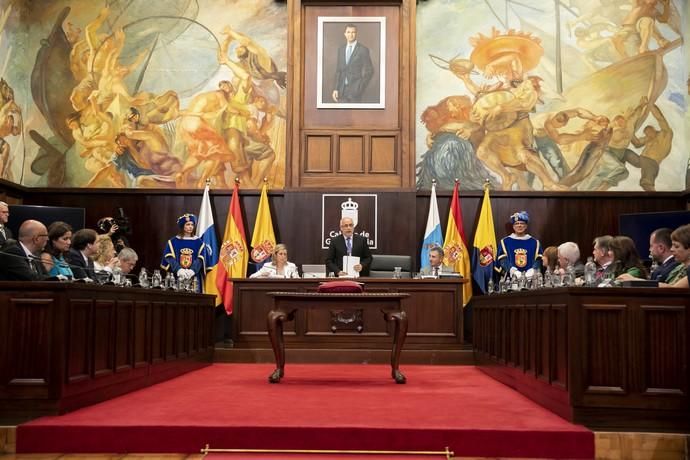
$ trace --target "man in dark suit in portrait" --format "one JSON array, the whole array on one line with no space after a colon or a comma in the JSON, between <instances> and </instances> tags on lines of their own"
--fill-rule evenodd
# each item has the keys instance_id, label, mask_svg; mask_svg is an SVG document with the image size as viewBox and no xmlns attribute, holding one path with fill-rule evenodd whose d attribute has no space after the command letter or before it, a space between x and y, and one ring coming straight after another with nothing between
<instances>
[{"instance_id":1,"label":"man in dark suit in portrait","mask_svg":"<svg viewBox=\"0 0 690 460\"><path fill-rule=\"evenodd\" d=\"M344 35L347 42L338 48L337 63L335 78L336 87L332 94L332 100L338 103L360 102L363 94L374 73L374 69L371 61L369 49L357 41L357 29L355 25L351 24L346 24Z\"/></svg>"},{"instance_id":2,"label":"man in dark suit in portrait","mask_svg":"<svg viewBox=\"0 0 690 460\"><path fill-rule=\"evenodd\" d=\"M45 269L39 258L48 240L48 233L45 225L40 222L33 220L28 220L23 222L19 229L18 236L19 241L10 240L4 245L0 251L0 281L37 281L47 277Z\"/></svg>"},{"instance_id":3,"label":"man in dark suit in portrait","mask_svg":"<svg viewBox=\"0 0 690 460\"><path fill-rule=\"evenodd\" d=\"M7 239L12 239L12 234L7 225L9 218L9 208L7 203L0 201L0 247L4 244Z\"/></svg>"},{"instance_id":4,"label":"man in dark suit in portrait","mask_svg":"<svg viewBox=\"0 0 690 460\"><path fill-rule=\"evenodd\" d=\"M75 279L82 279L86 278L95 279L94 263L92 257L96 255L97 248L95 243L98 235L95 230L89 229L81 229L74 233L72 240L72 246L66 256L66 260L70 265Z\"/></svg>"},{"instance_id":5,"label":"man in dark suit in portrait","mask_svg":"<svg viewBox=\"0 0 690 460\"><path fill-rule=\"evenodd\" d=\"M353 269L362 276L368 276L372 257L366 238L359 235L354 234L354 223L352 218L348 217L343 217L340 221L340 226L341 234L331 240L326 261L327 272L335 273L338 276L345 276L348 274L343 271L343 257L346 255L360 257L360 264L354 265Z\"/></svg>"}]
</instances>

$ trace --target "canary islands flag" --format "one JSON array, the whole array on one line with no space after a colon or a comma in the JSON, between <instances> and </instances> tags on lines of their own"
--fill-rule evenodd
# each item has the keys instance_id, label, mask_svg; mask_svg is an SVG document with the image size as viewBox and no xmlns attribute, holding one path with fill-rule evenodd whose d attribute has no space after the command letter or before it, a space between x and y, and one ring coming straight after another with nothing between
<instances>
[{"instance_id":1,"label":"canary islands flag","mask_svg":"<svg viewBox=\"0 0 690 460\"><path fill-rule=\"evenodd\" d=\"M218 291L214 283L208 283L209 277L215 280L217 269L219 248L216 233L210 199L210 186L206 185L203 195L200 210L198 216L198 223L196 227L196 234L204 243L204 258L207 274L203 289L205 293L217 296L216 306L221 303Z\"/></svg>"},{"instance_id":2,"label":"canary islands flag","mask_svg":"<svg viewBox=\"0 0 690 460\"><path fill-rule=\"evenodd\" d=\"M435 181L432 186L429 211L421 252L421 262L420 264L422 268L429 266L429 258L428 254L430 248L437 246L441 247L443 244L443 236L441 230L440 220L435 189L436 186Z\"/></svg>"},{"instance_id":3,"label":"canary islands flag","mask_svg":"<svg viewBox=\"0 0 690 460\"><path fill-rule=\"evenodd\" d=\"M462 216L458 193L458 184L456 181L450 207L445 239L443 246L444 252L444 264L453 268L454 272L461 274L464 278L468 279L471 273L470 264L470 255L467 248ZM463 285L463 306L467 304L472 296L472 283L468 282Z\"/></svg>"},{"instance_id":4,"label":"canary islands flag","mask_svg":"<svg viewBox=\"0 0 690 460\"><path fill-rule=\"evenodd\" d=\"M219 267L216 282L223 304L228 315L232 314L233 308L233 286L229 278L245 278L246 274L248 258L249 257L243 221L241 213L239 191L239 187L236 181L234 187L225 227L225 231L220 251L218 267Z\"/></svg>"},{"instance_id":5,"label":"canary islands flag","mask_svg":"<svg viewBox=\"0 0 690 460\"><path fill-rule=\"evenodd\" d=\"M479 220L476 231L473 244L472 264L473 268L473 278L483 293L487 293L488 283L493 274L496 257L496 251L497 247L491 206L489 192L489 187L485 185L483 200Z\"/></svg>"},{"instance_id":6,"label":"canary islands flag","mask_svg":"<svg viewBox=\"0 0 690 460\"><path fill-rule=\"evenodd\" d=\"M267 193L268 185L264 182L261 193L256 220L251 242L252 249L251 254L251 259L259 267L270 258L276 244L276 240L268 201Z\"/></svg>"}]
</instances>

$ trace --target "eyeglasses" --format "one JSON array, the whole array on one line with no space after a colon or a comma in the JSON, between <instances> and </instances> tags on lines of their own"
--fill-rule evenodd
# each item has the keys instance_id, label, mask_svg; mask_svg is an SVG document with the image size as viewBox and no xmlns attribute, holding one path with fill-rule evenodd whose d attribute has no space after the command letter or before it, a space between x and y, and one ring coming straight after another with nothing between
<instances>
[{"instance_id":1,"label":"eyeglasses","mask_svg":"<svg viewBox=\"0 0 690 460\"><path fill-rule=\"evenodd\" d=\"M33 236L39 238L44 237L49 237L49 235L47 234L38 234L36 235Z\"/></svg>"}]
</instances>

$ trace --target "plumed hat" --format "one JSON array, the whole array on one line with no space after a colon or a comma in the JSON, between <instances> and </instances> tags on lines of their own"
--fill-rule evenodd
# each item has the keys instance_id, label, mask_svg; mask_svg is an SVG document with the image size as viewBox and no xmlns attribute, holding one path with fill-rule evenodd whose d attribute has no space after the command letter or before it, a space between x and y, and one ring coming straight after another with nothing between
<instances>
[{"instance_id":1,"label":"plumed hat","mask_svg":"<svg viewBox=\"0 0 690 460\"><path fill-rule=\"evenodd\" d=\"M196 228L197 222L197 218L194 214L188 213L186 213L184 214L178 218L177 222L180 229L181 228L182 229L187 222L192 222Z\"/></svg>"},{"instance_id":2,"label":"plumed hat","mask_svg":"<svg viewBox=\"0 0 690 460\"><path fill-rule=\"evenodd\" d=\"M515 224L517 222L523 222L527 224L529 221L529 214L525 211L514 212L510 217L511 224Z\"/></svg>"}]
</instances>

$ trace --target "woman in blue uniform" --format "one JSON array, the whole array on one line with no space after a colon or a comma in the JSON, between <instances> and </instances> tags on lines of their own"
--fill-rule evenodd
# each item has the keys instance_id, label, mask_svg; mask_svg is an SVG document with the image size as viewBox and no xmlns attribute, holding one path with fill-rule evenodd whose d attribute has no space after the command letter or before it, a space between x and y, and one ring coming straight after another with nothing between
<instances>
[{"instance_id":1,"label":"woman in blue uniform","mask_svg":"<svg viewBox=\"0 0 690 460\"><path fill-rule=\"evenodd\" d=\"M527 233L529 218L529 214L525 211L513 213L510 217L513 228L513 233L501 239L498 249L497 261L500 268L499 271L501 276L517 274L519 276L526 275L528 278L541 269L542 257L542 251L540 241Z\"/></svg>"},{"instance_id":2,"label":"woman in blue uniform","mask_svg":"<svg viewBox=\"0 0 690 460\"><path fill-rule=\"evenodd\" d=\"M198 282L199 292L203 291L203 280L206 268L205 263L206 247L202 240L195 234L197 219L194 214L187 213L179 217L177 221L180 231L176 236L168 240L166 245L161 263L161 268L176 275L178 278L187 279L196 278Z\"/></svg>"}]
</instances>

